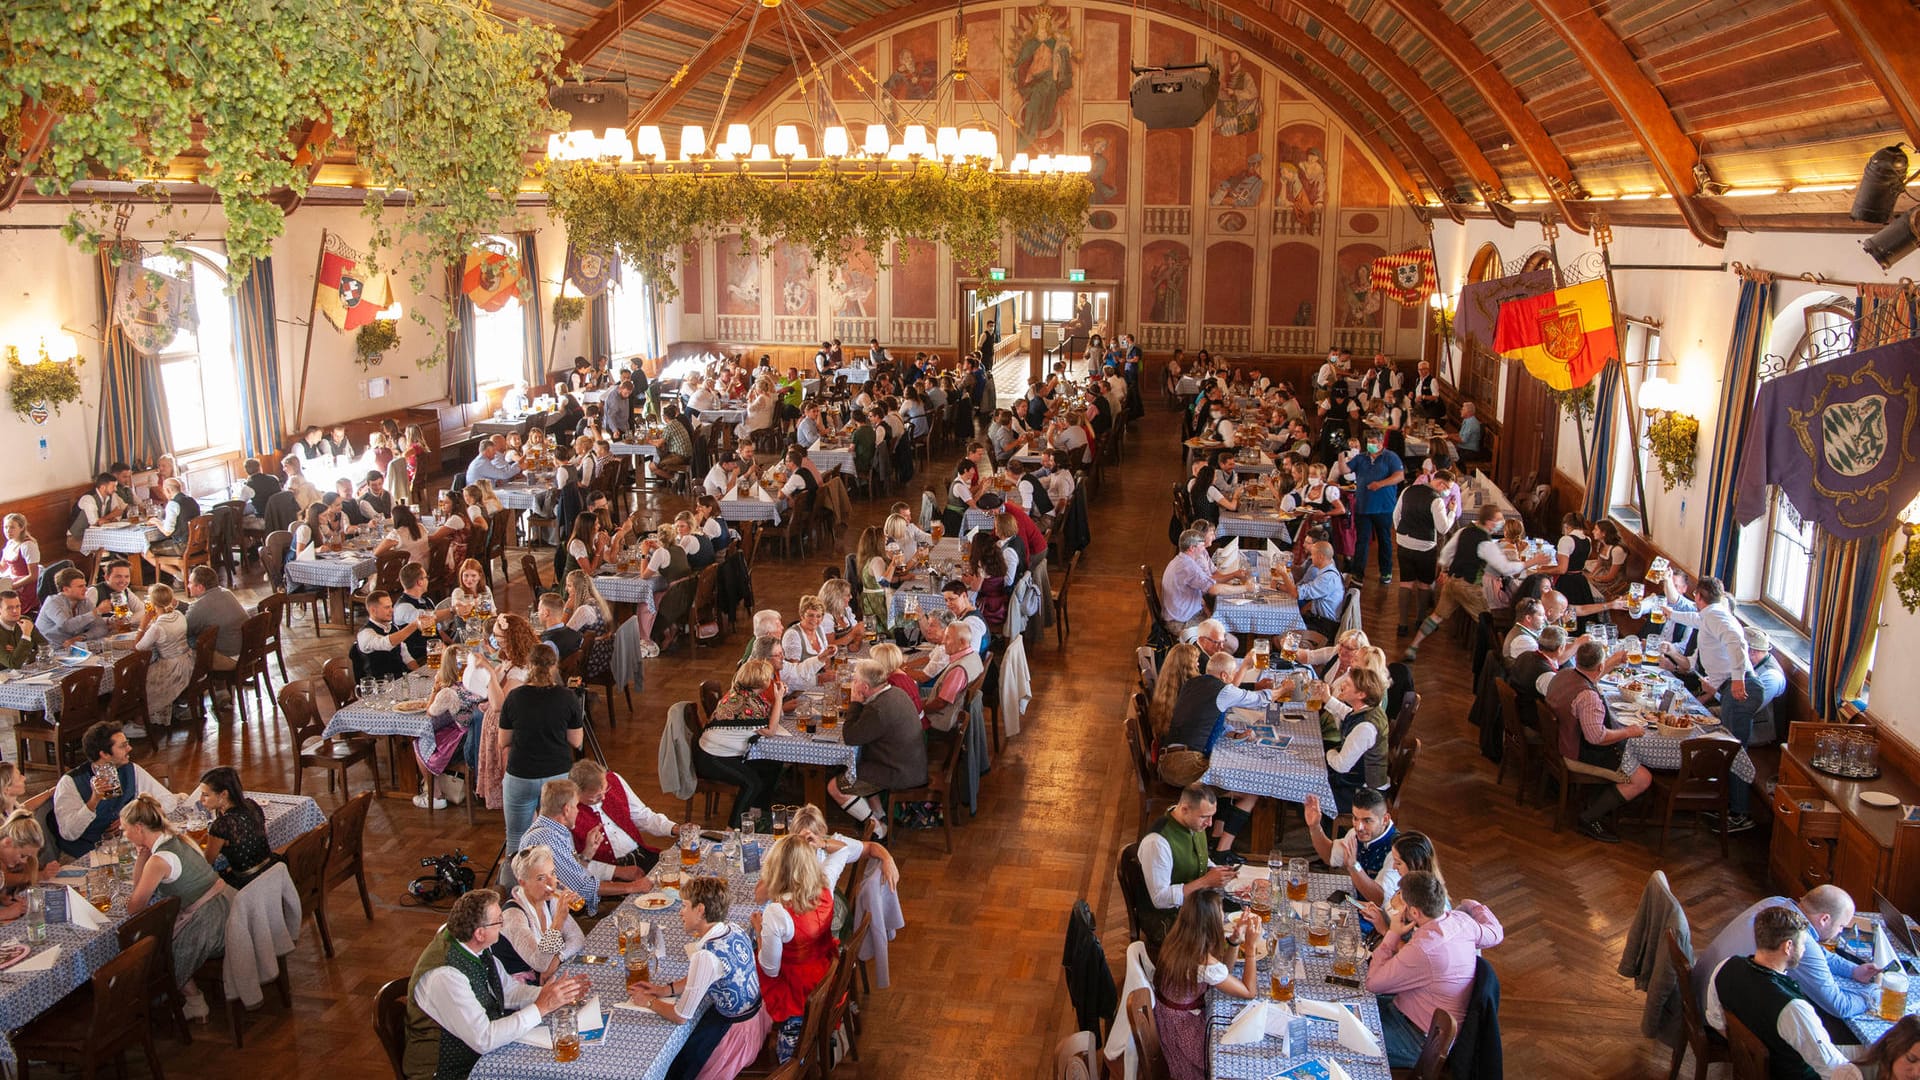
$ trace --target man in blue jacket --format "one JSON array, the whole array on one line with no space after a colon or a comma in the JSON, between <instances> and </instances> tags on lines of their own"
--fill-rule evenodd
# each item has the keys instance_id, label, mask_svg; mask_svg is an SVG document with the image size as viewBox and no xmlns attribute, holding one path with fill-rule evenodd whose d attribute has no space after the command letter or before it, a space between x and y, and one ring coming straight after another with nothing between
<instances>
[{"instance_id":1,"label":"man in blue jacket","mask_svg":"<svg viewBox=\"0 0 1920 1080\"><path fill-rule=\"evenodd\" d=\"M1394 539L1393 514L1397 502L1399 486L1405 478L1403 461L1396 454L1383 448L1380 433L1368 431L1363 452L1352 459L1348 467L1355 479L1356 489L1354 496L1356 537L1352 569L1357 576L1363 575L1370 543L1377 543L1381 585L1392 584L1392 562Z\"/></svg>"}]
</instances>

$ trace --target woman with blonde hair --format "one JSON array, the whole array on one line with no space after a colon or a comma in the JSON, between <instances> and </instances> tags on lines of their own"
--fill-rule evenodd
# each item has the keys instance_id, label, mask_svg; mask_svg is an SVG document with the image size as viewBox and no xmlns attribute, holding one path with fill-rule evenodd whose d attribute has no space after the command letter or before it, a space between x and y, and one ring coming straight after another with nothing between
<instances>
[{"instance_id":1,"label":"woman with blonde hair","mask_svg":"<svg viewBox=\"0 0 1920 1080\"><path fill-rule=\"evenodd\" d=\"M31 534L27 518L21 513L7 513L4 518L4 547L0 547L0 588L10 588L19 595L23 612L33 612L37 602L37 580L40 572L41 556L39 546Z\"/></svg>"},{"instance_id":2,"label":"woman with blonde hair","mask_svg":"<svg viewBox=\"0 0 1920 1080\"><path fill-rule=\"evenodd\" d=\"M798 616L794 624L786 630L782 640L783 650L788 660L796 663L818 656L824 660L829 659L835 651L831 628L826 624L827 607L816 593L800 597L798 608Z\"/></svg>"},{"instance_id":3,"label":"woman with blonde hair","mask_svg":"<svg viewBox=\"0 0 1920 1080\"><path fill-rule=\"evenodd\" d=\"M762 999L776 1032L776 1053L780 1062L790 1059L798 1046L809 994L823 981L832 965L838 945L832 931L834 897L812 848L805 838L791 834L776 839L761 877L766 896L766 906L752 916L752 926L758 936Z\"/></svg>"},{"instance_id":4,"label":"woman with blonde hair","mask_svg":"<svg viewBox=\"0 0 1920 1080\"><path fill-rule=\"evenodd\" d=\"M696 775L738 786L739 790L729 813L728 827L739 827L743 810L752 807L771 819L771 798L782 771L779 761L749 760L747 755L755 735L776 734L782 711L781 689L771 662L755 659L741 664L728 691L718 703L694 746L693 762Z\"/></svg>"},{"instance_id":5,"label":"woman with blonde hair","mask_svg":"<svg viewBox=\"0 0 1920 1080\"><path fill-rule=\"evenodd\" d=\"M161 803L150 793L141 793L122 808L119 817L123 835L135 848L134 885L126 906L131 915L154 903L177 897L182 905L173 927L172 951L174 979L186 998L185 1013L191 1019L205 1019L209 1009L192 977L210 959L223 953L231 892L205 858L199 847L169 824Z\"/></svg>"},{"instance_id":6,"label":"woman with blonde hair","mask_svg":"<svg viewBox=\"0 0 1920 1080\"><path fill-rule=\"evenodd\" d=\"M853 648L862 637L865 629L860 614L853 608L853 585L843 578L835 577L822 582L817 594L828 615L822 625L827 629L831 642L843 649Z\"/></svg>"},{"instance_id":7,"label":"woman with blonde hair","mask_svg":"<svg viewBox=\"0 0 1920 1080\"><path fill-rule=\"evenodd\" d=\"M489 661L486 648L472 653L462 682L469 691L487 696L477 757L475 790L489 808L504 808L503 788L507 764L506 744L501 734L500 719L507 695L528 681L532 654L540 642L528 619L515 612L494 616L490 623L486 643L497 658Z\"/></svg>"},{"instance_id":8,"label":"woman with blonde hair","mask_svg":"<svg viewBox=\"0 0 1920 1080\"><path fill-rule=\"evenodd\" d=\"M493 515L500 513L504 508L498 497L491 480L483 478L476 482L482 497L482 504L490 520Z\"/></svg>"},{"instance_id":9,"label":"woman with blonde hair","mask_svg":"<svg viewBox=\"0 0 1920 1080\"><path fill-rule=\"evenodd\" d=\"M585 951L585 933L571 916L569 906L578 895L560 884L555 873L553 852L546 844L535 844L516 853L510 862L515 885L501 905L500 939L492 950L509 977L539 985L551 980L561 963Z\"/></svg>"},{"instance_id":10,"label":"woman with blonde hair","mask_svg":"<svg viewBox=\"0 0 1920 1080\"><path fill-rule=\"evenodd\" d=\"M1301 651L1299 661L1320 673L1318 678L1330 684L1352 668L1360 665L1368 651L1380 652L1372 646L1367 635L1362 629L1352 628L1338 634L1333 642L1322 648ZM1381 672L1385 673L1383 653Z\"/></svg>"},{"instance_id":11,"label":"woman with blonde hair","mask_svg":"<svg viewBox=\"0 0 1920 1080\"><path fill-rule=\"evenodd\" d=\"M569 572L565 584L569 627L580 632L609 630L613 625L613 614L610 606L598 590L591 575L579 570Z\"/></svg>"},{"instance_id":12,"label":"woman with blonde hair","mask_svg":"<svg viewBox=\"0 0 1920 1080\"><path fill-rule=\"evenodd\" d=\"M912 509L907 502L895 502L890 510L883 531L886 540L898 544L903 559L910 560L914 558L919 548L934 543L931 534L919 528L912 515Z\"/></svg>"},{"instance_id":13,"label":"woman with blonde hair","mask_svg":"<svg viewBox=\"0 0 1920 1080\"><path fill-rule=\"evenodd\" d=\"M896 644L890 641L883 641L874 645L870 652L870 658L880 665L885 674L888 683L902 690L913 703L916 712L920 717L924 729L930 725L925 716L919 685L904 669L906 660L904 651Z\"/></svg>"},{"instance_id":14,"label":"woman with blonde hair","mask_svg":"<svg viewBox=\"0 0 1920 1080\"><path fill-rule=\"evenodd\" d=\"M194 645L188 638L185 614L178 610L173 589L163 584L155 584L148 589L146 610L134 648L151 654L146 679L148 724L165 725L171 723L172 707L192 677L194 662Z\"/></svg>"},{"instance_id":15,"label":"woman with blonde hair","mask_svg":"<svg viewBox=\"0 0 1920 1080\"><path fill-rule=\"evenodd\" d=\"M0 761L0 819L10 816L15 810L19 809L26 793L27 785L24 771L16 764L12 762Z\"/></svg>"},{"instance_id":16,"label":"woman with blonde hair","mask_svg":"<svg viewBox=\"0 0 1920 1080\"><path fill-rule=\"evenodd\" d=\"M20 808L10 812L0 823L0 883L16 898L0 904L0 921L9 921L25 913L24 897L19 895L21 890L38 885L43 875L39 854L47 847L44 829L32 811ZM44 872L49 875L57 867L57 863Z\"/></svg>"},{"instance_id":17,"label":"woman with blonde hair","mask_svg":"<svg viewBox=\"0 0 1920 1080\"><path fill-rule=\"evenodd\" d=\"M856 560L861 582L861 607L865 616L873 621L876 628L883 631L890 627L894 590L908 577L903 556L887 552L888 542L879 527L870 526L863 530L856 545ZM901 519L891 516L888 520L889 529Z\"/></svg>"},{"instance_id":18,"label":"woman with blonde hair","mask_svg":"<svg viewBox=\"0 0 1920 1080\"><path fill-rule=\"evenodd\" d=\"M863 854L877 860L889 887L897 888L899 881L898 865L885 845L830 832L823 812L817 805L807 804L793 811L789 821L789 835L803 838L815 851L828 885L837 889L841 877L849 865ZM845 930L852 907L851 902L839 905L847 910L840 919L841 929ZM755 900L764 901L767 896L756 886Z\"/></svg>"},{"instance_id":19,"label":"woman with blonde hair","mask_svg":"<svg viewBox=\"0 0 1920 1080\"><path fill-rule=\"evenodd\" d=\"M1204 656L1197 644L1180 642L1169 649L1159 668L1148 707L1148 717L1156 747L1165 734L1171 721L1174 702L1185 683L1200 673Z\"/></svg>"}]
</instances>

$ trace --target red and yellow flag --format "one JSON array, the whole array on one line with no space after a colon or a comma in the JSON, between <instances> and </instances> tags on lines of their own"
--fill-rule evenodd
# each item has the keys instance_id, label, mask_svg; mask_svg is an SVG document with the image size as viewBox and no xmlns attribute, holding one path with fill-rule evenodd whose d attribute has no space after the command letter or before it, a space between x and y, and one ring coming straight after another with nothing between
<instances>
[{"instance_id":1,"label":"red and yellow flag","mask_svg":"<svg viewBox=\"0 0 1920 1080\"><path fill-rule=\"evenodd\" d=\"M369 274L357 267L362 255L329 231L325 237L319 275L316 282L317 306L341 331L352 331L375 320L377 313L391 304L391 286L387 273Z\"/></svg>"},{"instance_id":2,"label":"red and yellow flag","mask_svg":"<svg viewBox=\"0 0 1920 1080\"><path fill-rule=\"evenodd\" d=\"M518 260L504 253L487 248L481 247L469 250L465 259L462 280L463 291L477 308L490 312L498 311L511 299L521 299L522 282L520 264Z\"/></svg>"},{"instance_id":3,"label":"red and yellow flag","mask_svg":"<svg viewBox=\"0 0 1920 1080\"><path fill-rule=\"evenodd\" d=\"M1558 391L1586 386L1617 353L1615 326L1605 281L1597 279L1531 297L1505 302L1500 306L1493 349L1501 355L1522 360L1529 372Z\"/></svg>"}]
</instances>

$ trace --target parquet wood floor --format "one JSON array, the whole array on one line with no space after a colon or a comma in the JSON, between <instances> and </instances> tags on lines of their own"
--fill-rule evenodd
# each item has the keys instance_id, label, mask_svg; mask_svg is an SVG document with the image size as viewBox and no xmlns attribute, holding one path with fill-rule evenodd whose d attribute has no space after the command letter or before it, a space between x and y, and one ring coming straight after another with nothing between
<instances>
[{"instance_id":1,"label":"parquet wood floor","mask_svg":"<svg viewBox=\"0 0 1920 1080\"><path fill-rule=\"evenodd\" d=\"M938 833L897 839L906 926L892 948L893 987L872 996L860 1062L841 1072L878 1079L1049 1077L1052 1046L1072 1025L1059 966L1064 917L1076 897L1092 903L1116 967L1125 948L1125 921L1112 874L1117 851L1132 839L1137 804L1119 730L1145 620L1137 569L1165 564L1167 493L1180 474L1172 419L1155 404L1092 509L1094 539L1073 589L1076 641L1062 652L1049 633L1032 660L1035 698L1023 727L984 780L982 813L956 829L954 855L943 854ZM1728 861L1709 839L1678 834L1665 861L1653 857L1650 836L1630 829L1627 843L1610 848L1550 829L1539 807L1515 808L1512 783L1498 789L1465 716L1470 695L1464 653L1444 634L1425 649L1416 674L1426 702L1417 733L1425 745L1400 812L1401 821L1435 836L1453 893L1491 903L1506 924L1508 942L1490 954L1503 979L1503 1021L1509 1075L1516 1077L1654 1077L1665 1072L1666 1051L1638 1034L1641 995L1613 971L1646 874L1663 862L1697 926L1714 928L1764 889L1764 836L1740 836ZM401 902L420 858L461 846L484 868L502 839L500 816L486 811L472 828L458 809L431 814L397 798L377 802L366 835L377 917L369 924L342 889L334 894L336 958L327 961L310 930L291 957L295 1004L289 1012L273 1000L250 1019L244 1050L235 1051L219 1023L197 1027L191 1047L162 1038L165 1068L177 1075L268 1072L283 1077L377 1078L388 1072L369 1020L373 992L384 980L405 975L439 917ZM666 707L693 696L700 679L725 677L741 643L737 633L720 648L649 662L646 689L602 738L611 762L648 798L659 797L654 754ZM284 728L256 721L244 727L231 722L137 750L144 763L186 788L206 766L235 763L251 788L290 789L291 757ZM763 558L753 571L758 600L791 612L828 560ZM304 622L289 632L293 677L311 674L349 642L337 631L317 637ZM1367 587L1368 624L1392 626L1386 589ZM862 524L884 513L885 501L858 504ZM528 603L516 569L511 603ZM335 806L316 771L322 806ZM656 803L678 818L679 803ZM649 512L680 508L670 499Z\"/></svg>"}]
</instances>

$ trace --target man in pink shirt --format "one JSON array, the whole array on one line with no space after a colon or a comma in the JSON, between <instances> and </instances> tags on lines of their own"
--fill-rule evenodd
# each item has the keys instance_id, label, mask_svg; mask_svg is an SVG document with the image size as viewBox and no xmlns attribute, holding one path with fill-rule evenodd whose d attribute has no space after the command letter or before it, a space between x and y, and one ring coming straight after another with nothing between
<instances>
[{"instance_id":1,"label":"man in pink shirt","mask_svg":"<svg viewBox=\"0 0 1920 1080\"><path fill-rule=\"evenodd\" d=\"M1389 1064L1396 1068L1411 1068L1417 1061L1436 1010L1450 1012L1457 1026L1463 1019L1471 993L1478 949L1499 945L1505 937L1500 923L1484 905L1468 899L1457 910L1451 907L1443 880L1429 871L1407 873L1399 883L1400 906L1393 912L1381 943L1373 952L1365 984L1367 990L1380 995L1379 1009Z\"/></svg>"}]
</instances>

